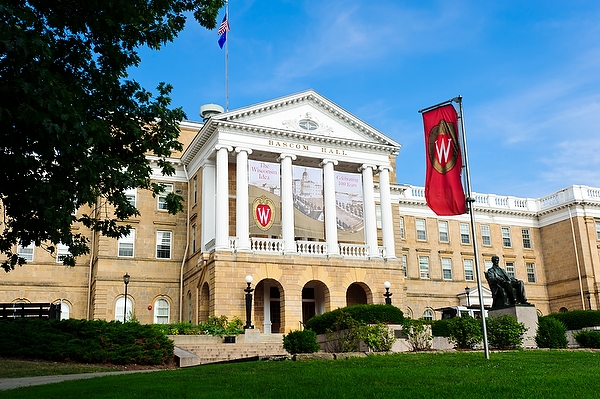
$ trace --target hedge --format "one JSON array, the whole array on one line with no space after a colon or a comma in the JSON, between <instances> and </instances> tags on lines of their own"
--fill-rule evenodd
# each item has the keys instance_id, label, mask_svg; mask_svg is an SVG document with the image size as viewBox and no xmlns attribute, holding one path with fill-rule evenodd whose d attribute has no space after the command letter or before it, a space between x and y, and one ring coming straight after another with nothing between
<instances>
[{"instance_id":1,"label":"hedge","mask_svg":"<svg viewBox=\"0 0 600 399\"><path fill-rule=\"evenodd\" d=\"M354 305L317 315L307 321L305 327L314 331L318 334L324 334L327 330L332 328L338 320L340 313L344 312L353 319L360 323L367 324L385 323L388 324L402 324L404 319L402 311L398 308L394 306L381 304L362 304L358 305Z\"/></svg>"},{"instance_id":2,"label":"hedge","mask_svg":"<svg viewBox=\"0 0 600 399\"><path fill-rule=\"evenodd\" d=\"M588 327L600 326L600 311L596 310L576 310L562 313L553 313L548 315L547 317L552 317L562 322L568 330L577 330L582 329Z\"/></svg>"}]
</instances>

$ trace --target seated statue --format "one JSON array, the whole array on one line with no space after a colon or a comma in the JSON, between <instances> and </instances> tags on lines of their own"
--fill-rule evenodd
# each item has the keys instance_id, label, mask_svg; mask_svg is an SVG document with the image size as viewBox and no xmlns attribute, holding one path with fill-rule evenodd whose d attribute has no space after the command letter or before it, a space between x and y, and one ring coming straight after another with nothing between
<instances>
[{"instance_id":1,"label":"seated statue","mask_svg":"<svg viewBox=\"0 0 600 399\"><path fill-rule=\"evenodd\" d=\"M493 256L492 259L493 266L489 270L485 272L485 276L488 282L492 295L493 301L492 308L496 308L501 307L519 304L529 304L526 299L523 281L515 279L515 278L508 275L506 271L498 266L499 260L499 256Z\"/></svg>"}]
</instances>

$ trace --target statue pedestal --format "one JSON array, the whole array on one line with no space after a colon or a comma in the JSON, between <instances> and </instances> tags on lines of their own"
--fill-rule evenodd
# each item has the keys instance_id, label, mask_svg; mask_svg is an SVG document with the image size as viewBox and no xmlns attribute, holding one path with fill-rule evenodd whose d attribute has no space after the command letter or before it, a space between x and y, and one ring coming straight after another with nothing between
<instances>
[{"instance_id":1,"label":"statue pedestal","mask_svg":"<svg viewBox=\"0 0 600 399\"><path fill-rule=\"evenodd\" d=\"M535 337L537 330L537 326L538 316L534 305L514 305L501 308L492 309L488 311L488 317L495 317L508 314L516 318L518 322L523 323L527 329L524 335L523 344L523 348L537 348L537 345L535 341Z\"/></svg>"}]
</instances>

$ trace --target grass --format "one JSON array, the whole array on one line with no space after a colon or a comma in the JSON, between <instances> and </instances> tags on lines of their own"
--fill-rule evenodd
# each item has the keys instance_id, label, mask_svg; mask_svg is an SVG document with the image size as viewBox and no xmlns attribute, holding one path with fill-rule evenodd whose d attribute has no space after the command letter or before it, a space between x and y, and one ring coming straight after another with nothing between
<instances>
[{"instance_id":1,"label":"grass","mask_svg":"<svg viewBox=\"0 0 600 399\"><path fill-rule=\"evenodd\" d=\"M0 378L13 378L54 375L71 374L114 371L120 370L112 366L103 366L69 363L65 363L38 361L22 360L0 358Z\"/></svg>"},{"instance_id":2,"label":"grass","mask_svg":"<svg viewBox=\"0 0 600 399\"><path fill-rule=\"evenodd\" d=\"M596 398L600 389L600 352L570 351L514 351L491 354L491 360L486 360L481 352L399 354L333 361L281 362L256 362L210 365L184 369L105 377L3 391L1 396L6 399L15 398L125 398L142 397L146 399L161 398L328 398L455 398L563 398L567 397Z\"/></svg>"}]
</instances>

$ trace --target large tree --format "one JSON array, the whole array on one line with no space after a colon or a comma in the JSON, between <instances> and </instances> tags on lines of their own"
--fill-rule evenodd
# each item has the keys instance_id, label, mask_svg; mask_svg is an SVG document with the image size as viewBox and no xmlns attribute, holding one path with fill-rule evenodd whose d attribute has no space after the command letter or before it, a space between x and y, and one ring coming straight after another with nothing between
<instances>
[{"instance_id":1,"label":"large tree","mask_svg":"<svg viewBox=\"0 0 600 399\"><path fill-rule=\"evenodd\" d=\"M215 28L218 10L225 4L223 0L0 0L0 252L8 258L0 265L7 271L25 262L15 251L17 242L26 247L32 242L54 252L58 242L67 245L72 255L65 259L64 264L74 265L74 257L89 252L87 238L81 234L72 232L71 225L78 222L109 237L119 237L127 233L127 227L116 223L139 213L124 196L125 190L135 187L150 189L157 195L162 188L150 181L151 169L147 154L158 157L163 174L173 174L174 168L167 160L172 150L180 150L182 146L178 141L179 123L185 116L181 108L170 109L170 85L159 83L155 95L128 78L127 69L139 65L140 59L137 51L142 45L157 50L164 44L173 40L184 27L186 15L191 12L200 24L209 29ZM175 213L182 208L180 197L168 194L169 211ZM114 206L114 214L95 212L98 204ZM93 210L83 214L74 211L87 204Z\"/></svg>"}]
</instances>

